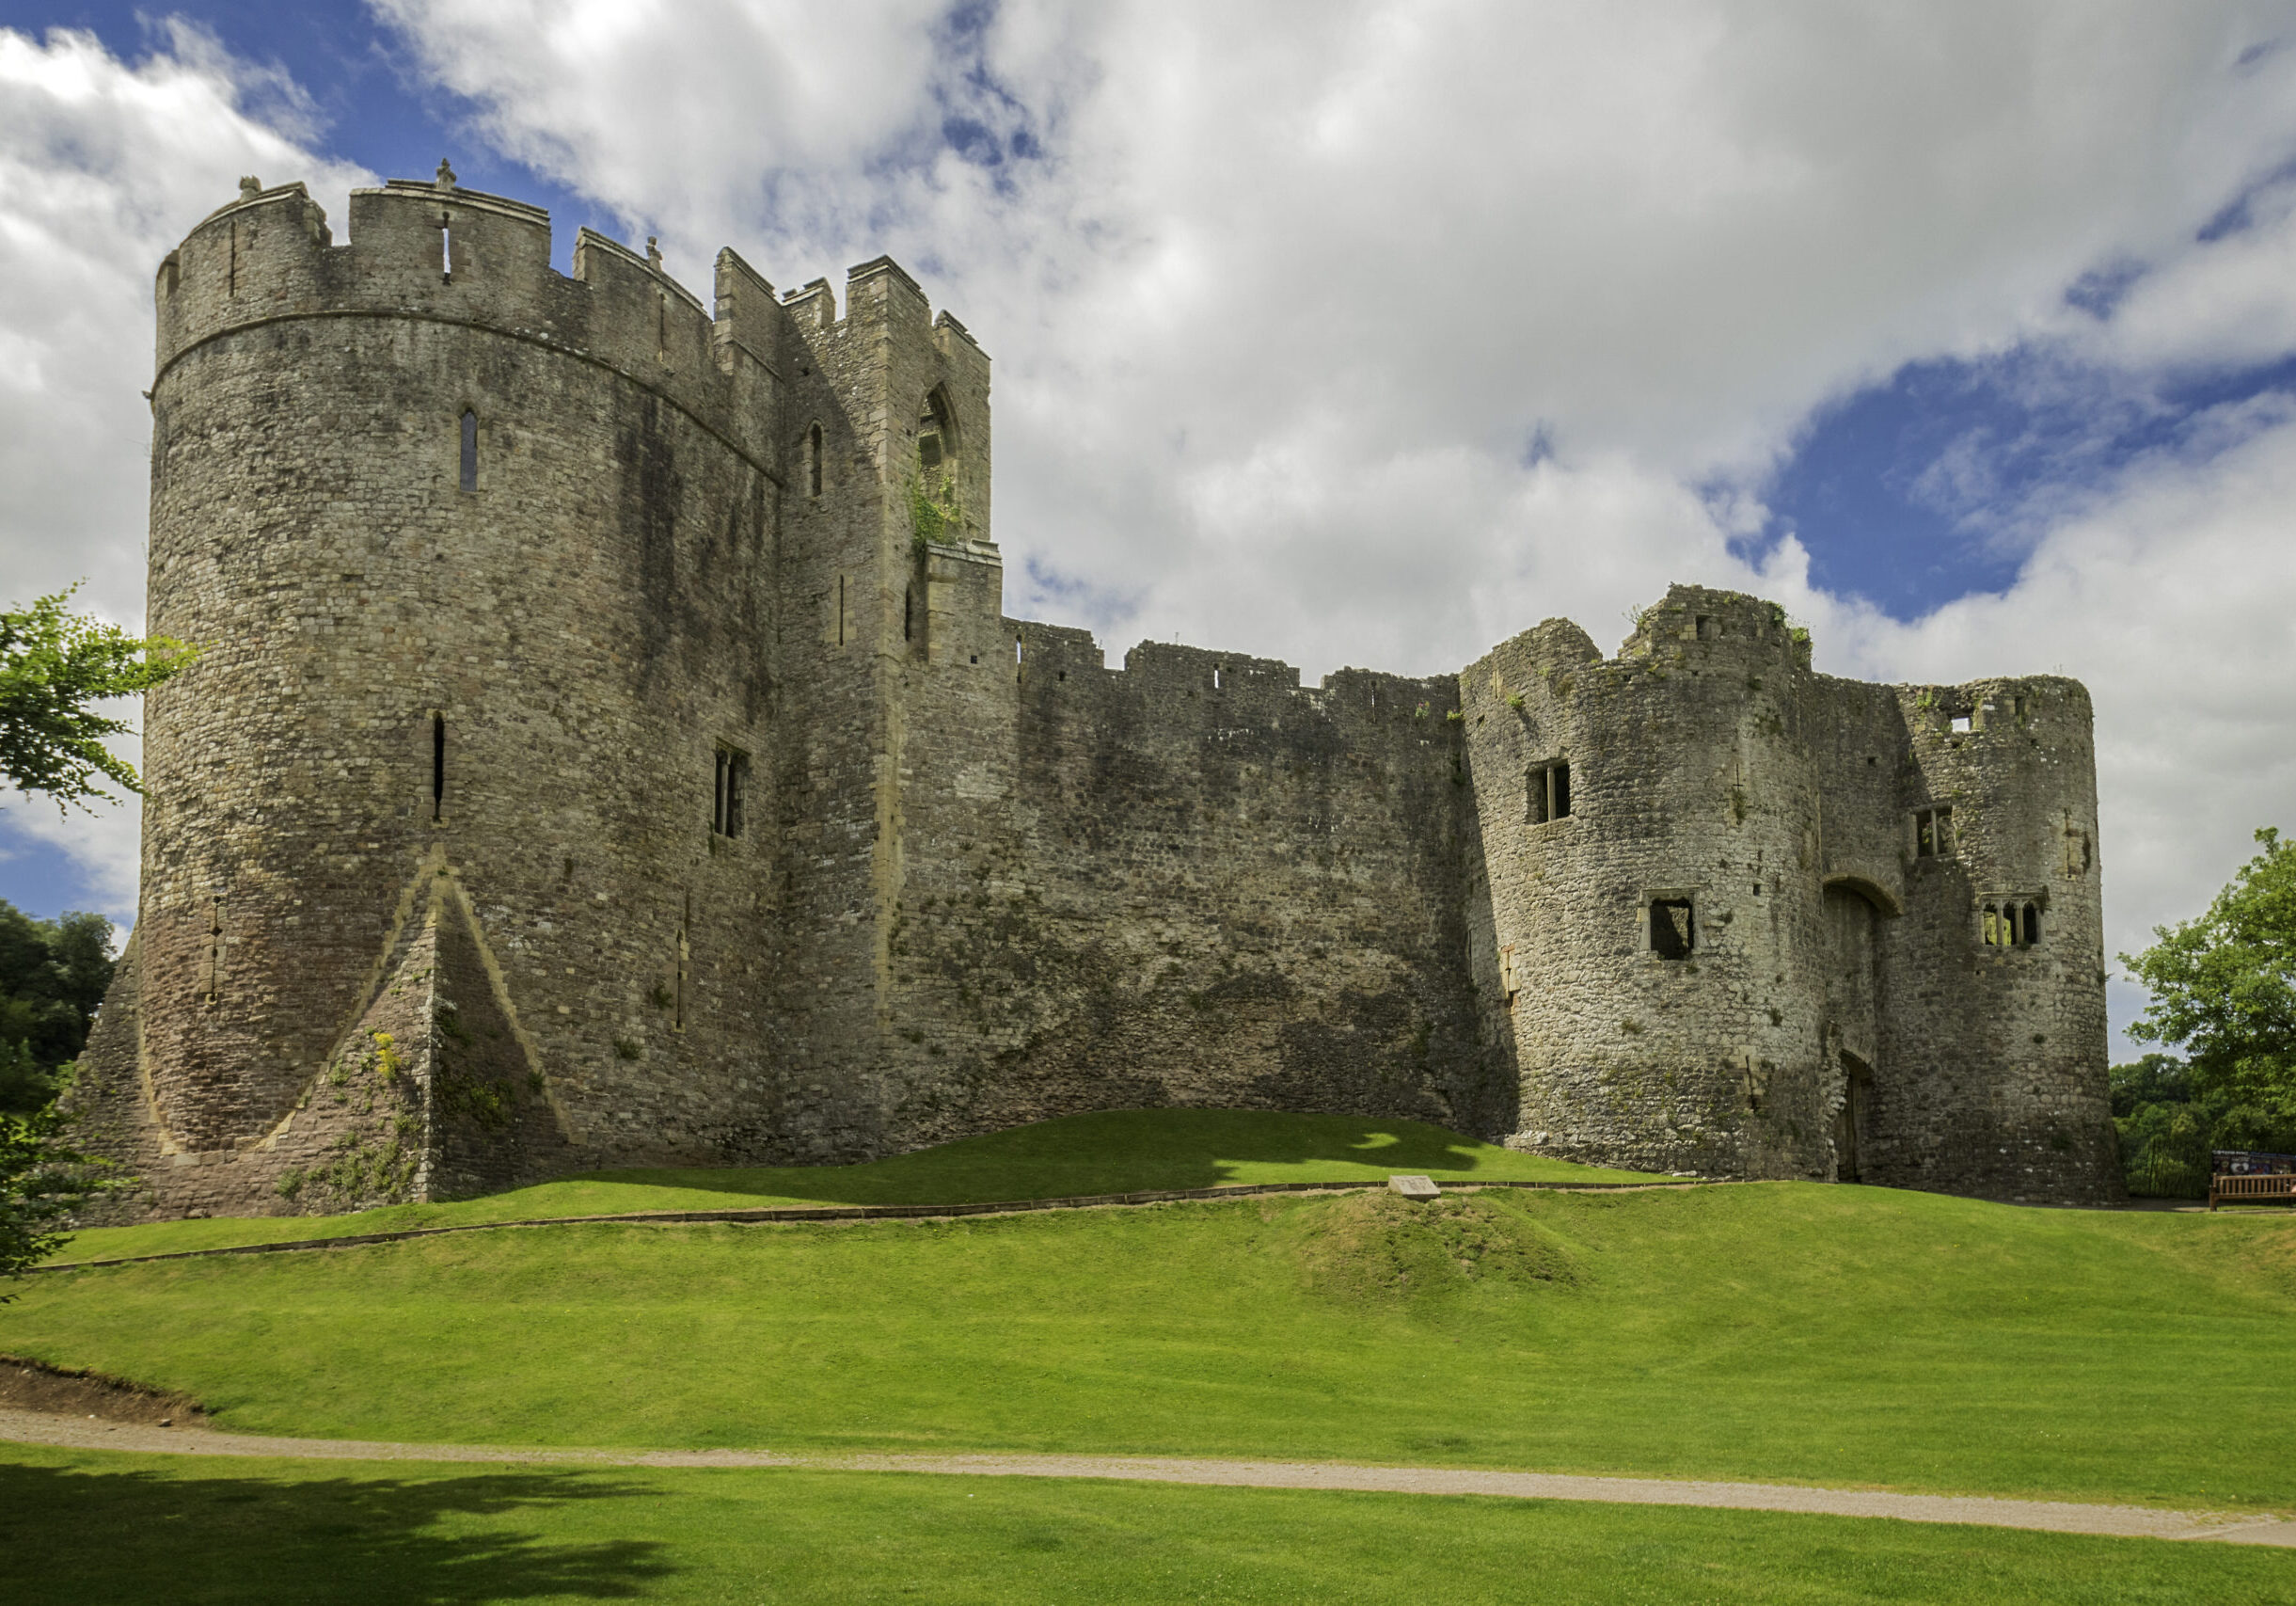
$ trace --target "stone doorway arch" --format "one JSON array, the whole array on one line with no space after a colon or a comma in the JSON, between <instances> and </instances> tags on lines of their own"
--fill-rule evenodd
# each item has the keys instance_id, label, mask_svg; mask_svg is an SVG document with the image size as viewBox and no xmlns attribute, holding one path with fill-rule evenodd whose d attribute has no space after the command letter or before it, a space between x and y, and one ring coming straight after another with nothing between
<instances>
[{"instance_id":1,"label":"stone doorway arch","mask_svg":"<svg viewBox=\"0 0 2296 1606\"><path fill-rule=\"evenodd\" d=\"M1844 1051L1838 1056L1843 1078L1843 1099L1834 1120L1834 1143L1837 1182L1855 1183L1861 1181L1861 1146L1869 1135L1873 1083L1873 1068L1854 1053Z\"/></svg>"}]
</instances>

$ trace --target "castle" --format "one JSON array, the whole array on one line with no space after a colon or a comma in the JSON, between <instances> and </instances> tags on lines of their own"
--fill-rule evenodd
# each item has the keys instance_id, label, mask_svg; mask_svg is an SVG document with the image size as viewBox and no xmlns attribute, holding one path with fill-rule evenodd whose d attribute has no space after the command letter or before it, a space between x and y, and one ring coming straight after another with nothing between
<instances>
[{"instance_id":1,"label":"castle","mask_svg":"<svg viewBox=\"0 0 2296 1606\"><path fill-rule=\"evenodd\" d=\"M129 1214L305 1212L463 1194L601 1166L849 1161L1082 1109L1193 1104L1416 1117L1553 1156L1707 1175L1854 1180L2036 1201L2113 1196L2091 708L2081 685L2056 676L1889 688L1813 674L1807 637L1754 597L1676 585L1609 659L1575 624L1550 619L1452 676L1339 671L1308 689L1280 661L1147 643L1113 670L1086 632L1005 618L991 513L990 358L887 258L781 295L729 249L706 306L645 256L585 230L562 277L543 211L459 187L441 176L356 192L342 246L303 187L245 184L158 272L149 625L207 651L148 703L141 917L82 1064L83 1135L143 1179Z\"/></svg>"}]
</instances>

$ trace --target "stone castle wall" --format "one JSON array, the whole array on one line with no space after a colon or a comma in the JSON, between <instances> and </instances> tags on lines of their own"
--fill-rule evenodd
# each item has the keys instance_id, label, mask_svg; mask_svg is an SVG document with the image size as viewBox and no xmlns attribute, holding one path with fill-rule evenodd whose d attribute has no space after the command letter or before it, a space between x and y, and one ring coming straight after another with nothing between
<instances>
[{"instance_id":1,"label":"stone castle wall","mask_svg":"<svg viewBox=\"0 0 2296 1606\"><path fill-rule=\"evenodd\" d=\"M148 707L144 882L135 945L89 1054L85 1107L148 1183L135 1210L306 1210L476 1190L600 1165L856 1159L1071 1110L1169 1104L1306 1108L1427 1119L1559 1155L1720 1175L1836 1177L2030 1197L2090 1197L2111 1188L2090 712L2079 686L2053 678L1889 689L1820 676L1777 610L1753 598L1677 586L1611 660L1573 625L1550 620L1451 677L1342 671L1311 689L1275 661L1147 643L1113 670L1085 632L1007 619L990 517L989 358L889 260L784 295L725 251L707 310L647 258L583 231L568 276L551 269L546 216L441 182L357 192L341 246L299 186L248 191L197 228L159 275L150 625L210 649Z\"/></svg>"}]
</instances>

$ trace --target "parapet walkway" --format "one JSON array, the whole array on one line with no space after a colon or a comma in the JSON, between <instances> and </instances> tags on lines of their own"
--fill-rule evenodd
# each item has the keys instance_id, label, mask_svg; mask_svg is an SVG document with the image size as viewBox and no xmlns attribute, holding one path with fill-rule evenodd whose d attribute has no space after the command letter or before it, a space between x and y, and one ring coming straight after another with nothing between
<instances>
[{"instance_id":1,"label":"parapet walkway","mask_svg":"<svg viewBox=\"0 0 2296 1606\"><path fill-rule=\"evenodd\" d=\"M199 1428L166 1428L0 1408L0 1440L63 1448L214 1456L655 1468L778 1468L880 1472L1107 1479L1211 1486L1454 1495L1740 1509L1976 1525L2096 1535L2223 1542L2296 1548L2296 1521L2272 1516L2176 1511L2132 1506L1754 1484L1309 1462L1021 1455L796 1455L756 1451L629 1451L421 1444L242 1435Z\"/></svg>"},{"instance_id":2,"label":"parapet walkway","mask_svg":"<svg viewBox=\"0 0 2296 1606\"><path fill-rule=\"evenodd\" d=\"M1388 1181L1348 1181L1237 1185L1202 1188L974 1203L757 1207L690 1211L658 1211L524 1218L198 1248L143 1255L49 1263L29 1270L46 1273L196 1258L339 1248L491 1230L610 1223L638 1224L819 1222L873 1219L910 1219L1006 1215L1040 1211L1120 1207L1283 1193L1386 1190ZM1470 1192L1491 1187L1558 1191L1637 1191L1734 1185L1721 1181L1678 1179L1653 1183L1593 1183L1501 1180L1443 1185L1443 1192Z\"/></svg>"}]
</instances>

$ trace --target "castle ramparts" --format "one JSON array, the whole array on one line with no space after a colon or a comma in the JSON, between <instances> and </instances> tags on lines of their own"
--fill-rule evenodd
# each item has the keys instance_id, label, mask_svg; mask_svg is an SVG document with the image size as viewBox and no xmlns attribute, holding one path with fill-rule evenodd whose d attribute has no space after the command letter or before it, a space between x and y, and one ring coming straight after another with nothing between
<instances>
[{"instance_id":1,"label":"castle ramparts","mask_svg":"<svg viewBox=\"0 0 2296 1606\"><path fill-rule=\"evenodd\" d=\"M888 259L782 295L728 250L708 310L644 256L585 231L562 277L539 210L457 188L447 176L355 194L346 246L299 187L248 186L170 254L158 280L150 626L209 650L147 708L144 878L136 934L86 1057L79 1100L100 1141L146 1179L129 1212L329 1211L616 1165L851 1160L1074 1110L1181 1103L1410 1115L1560 1156L1702 1174L1842 1178L2042 1200L2111 1194L2090 709L2078 684L2051 677L1893 689L1820 676L1778 610L1749 596L1675 586L1612 659L1563 620L1525 632L1458 675L1416 679L1346 669L1310 689L1276 661L1146 643L1113 670L1085 632L1005 618L990 517L989 358Z\"/></svg>"}]
</instances>

